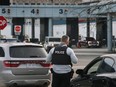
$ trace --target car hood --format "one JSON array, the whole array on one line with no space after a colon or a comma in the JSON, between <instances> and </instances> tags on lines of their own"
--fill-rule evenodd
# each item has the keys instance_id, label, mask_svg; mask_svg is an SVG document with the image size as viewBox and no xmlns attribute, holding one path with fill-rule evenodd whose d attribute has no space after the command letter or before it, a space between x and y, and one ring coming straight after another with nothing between
<instances>
[{"instance_id":1,"label":"car hood","mask_svg":"<svg viewBox=\"0 0 116 87\"><path fill-rule=\"evenodd\" d=\"M99 74L96 76L103 76L108 77L114 79L112 78L116 78L116 72L112 73Z\"/></svg>"}]
</instances>

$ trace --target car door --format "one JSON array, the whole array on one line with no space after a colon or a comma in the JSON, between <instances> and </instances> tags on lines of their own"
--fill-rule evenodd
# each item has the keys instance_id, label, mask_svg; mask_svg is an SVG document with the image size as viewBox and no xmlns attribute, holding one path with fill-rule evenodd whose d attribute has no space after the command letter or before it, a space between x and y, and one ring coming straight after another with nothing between
<instances>
[{"instance_id":1,"label":"car door","mask_svg":"<svg viewBox=\"0 0 116 87\"><path fill-rule=\"evenodd\" d=\"M102 61L102 59L103 58L99 57L95 59L86 66L83 71L83 74L79 75L77 78L76 86L73 87L91 87L92 85L92 77L93 79L96 75L98 69Z\"/></svg>"},{"instance_id":2,"label":"car door","mask_svg":"<svg viewBox=\"0 0 116 87\"><path fill-rule=\"evenodd\" d=\"M75 83L77 85L73 86L71 87L92 87L93 83L92 83L94 79L100 78L98 76L101 74L115 72L115 63L114 65L115 62L113 58L106 56L104 57L100 57L96 58L85 67L84 70L79 70L81 71L78 77L76 78Z\"/></svg>"},{"instance_id":3,"label":"car door","mask_svg":"<svg viewBox=\"0 0 116 87\"><path fill-rule=\"evenodd\" d=\"M115 73L116 71L115 66L116 68L115 61L112 57L105 56L102 61L97 71L97 75L93 78L92 79L92 87L115 87L115 84L111 83L113 82L110 77L114 75L112 75L114 71Z\"/></svg>"}]
</instances>

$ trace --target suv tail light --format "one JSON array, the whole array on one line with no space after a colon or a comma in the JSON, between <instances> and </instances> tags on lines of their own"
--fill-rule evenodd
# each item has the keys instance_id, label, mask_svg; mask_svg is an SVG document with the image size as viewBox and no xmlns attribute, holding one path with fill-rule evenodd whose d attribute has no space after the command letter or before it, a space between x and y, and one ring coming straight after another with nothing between
<instances>
[{"instance_id":1,"label":"suv tail light","mask_svg":"<svg viewBox=\"0 0 116 87\"><path fill-rule=\"evenodd\" d=\"M17 61L5 60L4 63L5 67L17 67L21 64L29 64L27 63L34 64L39 64L44 67L50 67L52 65L49 63L45 63L47 62L43 60L39 61L35 60L31 60L30 61L28 60L27 60L23 61L25 60Z\"/></svg>"},{"instance_id":2,"label":"suv tail light","mask_svg":"<svg viewBox=\"0 0 116 87\"><path fill-rule=\"evenodd\" d=\"M50 67L52 65L49 63L43 62L39 62L40 65L44 67Z\"/></svg>"},{"instance_id":3,"label":"suv tail light","mask_svg":"<svg viewBox=\"0 0 116 87\"><path fill-rule=\"evenodd\" d=\"M17 67L21 64L20 63L19 61L13 61L5 60L4 63L5 67Z\"/></svg>"}]
</instances>

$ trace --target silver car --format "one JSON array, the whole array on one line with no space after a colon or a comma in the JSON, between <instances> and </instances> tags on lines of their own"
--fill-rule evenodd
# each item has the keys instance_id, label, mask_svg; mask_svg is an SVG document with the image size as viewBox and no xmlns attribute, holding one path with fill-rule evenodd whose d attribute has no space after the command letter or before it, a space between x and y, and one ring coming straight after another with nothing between
<instances>
[{"instance_id":1,"label":"silver car","mask_svg":"<svg viewBox=\"0 0 116 87\"><path fill-rule=\"evenodd\" d=\"M51 65L46 63L46 57L47 53L43 47L42 45L31 43L24 43L18 42L20 43L15 42L17 43L0 43L0 80L5 83L6 86L11 86L32 85L44 87L48 87L48 86L50 83L51 77L51 73L49 69Z\"/></svg>"},{"instance_id":2,"label":"silver car","mask_svg":"<svg viewBox=\"0 0 116 87\"><path fill-rule=\"evenodd\" d=\"M86 66L84 69L78 69L76 70L76 74L78 74L77 77L76 77L72 79L71 80L71 86L69 87L116 87L116 54L104 54L106 55L102 55L94 59L87 65Z\"/></svg>"}]
</instances>

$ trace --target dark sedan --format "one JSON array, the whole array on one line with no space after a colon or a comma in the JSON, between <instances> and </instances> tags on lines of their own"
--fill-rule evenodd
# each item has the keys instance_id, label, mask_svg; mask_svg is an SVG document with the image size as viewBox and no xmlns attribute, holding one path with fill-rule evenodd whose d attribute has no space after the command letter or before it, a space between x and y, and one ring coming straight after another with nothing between
<instances>
[{"instance_id":1,"label":"dark sedan","mask_svg":"<svg viewBox=\"0 0 116 87\"><path fill-rule=\"evenodd\" d=\"M96 58L92 61L83 69L77 69L76 72L78 75L78 76L72 79L71 82L71 87L116 87L116 54L109 54L101 56L100 56Z\"/></svg>"},{"instance_id":2,"label":"dark sedan","mask_svg":"<svg viewBox=\"0 0 116 87\"><path fill-rule=\"evenodd\" d=\"M95 38L91 37L86 37L84 38L82 39L84 40L80 40L79 43L80 47L84 47L82 46L87 47L99 47L100 46L99 41L98 42Z\"/></svg>"}]
</instances>

